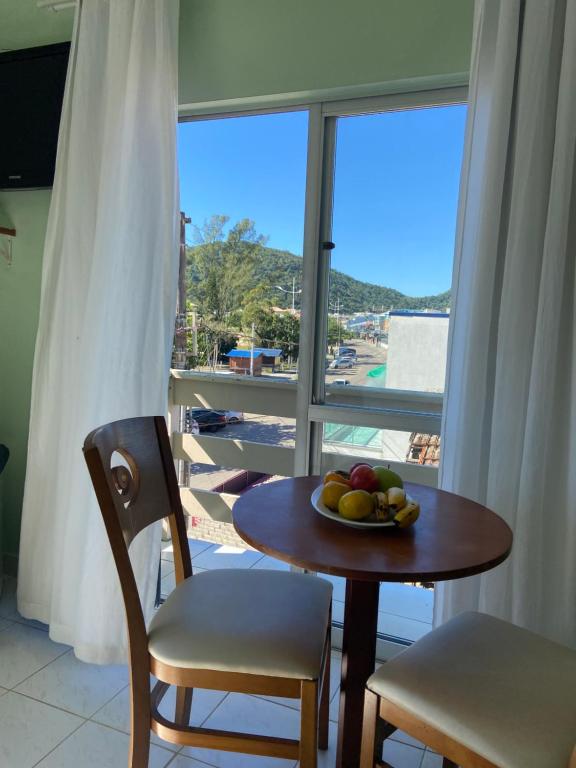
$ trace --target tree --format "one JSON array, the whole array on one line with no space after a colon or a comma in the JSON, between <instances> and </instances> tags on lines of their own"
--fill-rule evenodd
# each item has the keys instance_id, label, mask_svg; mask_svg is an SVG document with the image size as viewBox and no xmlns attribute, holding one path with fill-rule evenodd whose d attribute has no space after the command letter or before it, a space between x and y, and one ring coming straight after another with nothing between
<instances>
[{"instance_id":1,"label":"tree","mask_svg":"<svg viewBox=\"0 0 576 768\"><path fill-rule=\"evenodd\" d=\"M197 331L197 351L194 355L192 337L190 333L187 338L187 365L188 369L194 369L201 366L210 366L214 367L218 361L232 349L236 347L238 342L238 336L232 332L220 327L200 325Z\"/></svg>"},{"instance_id":2,"label":"tree","mask_svg":"<svg viewBox=\"0 0 576 768\"><path fill-rule=\"evenodd\" d=\"M221 215L213 215L200 227L194 227L194 239L197 245L188 251L188 293L190 298L197 303L206 323L227 323L227 318L244 305L245 295L254 284L254 268L267 239L256 232L254 222L249 219L241 219L224 233L230 217Z\"/></svg>"},{"instance_id":3,"label":"tree","mask_svg":"<svg viewBox=\"0 0 576 768\"><path fill-rule=\"evenodd\" d=\"M352 336L351 332L344 328L341 323L340 320L332 316L328 316L327 339L327 343L330 348L340 344L340 342L350 339Z\"/></svg>"},{"instance_id":4,"label":"tree","mask_svg":"<svg viewBox=\"0 0 576 768\"><path fill-rule=\"evenodd\" d=\"M298 360L299 351L300 321L297 315L284 313L286 314L276 314L273 326L274 339L282 350L284 355L293 361Z\"/></svg>"},{"instance_id":5,"label":"tree","mask_svg":"<svg viewBox=\"0 0 576 768\"><path fill-rule=\"evenodd\" d=\"M284 357L294 360L298 358L299 345L300 323L298 316L287 313L279 314L274 312L271 308L270 302L264 301L259 303L255 301L249 304L244 308L242 324L245 332L249 334L254 323L256 342L263 347L274 348L280 348Z\"/></svg>"}]
</instances>

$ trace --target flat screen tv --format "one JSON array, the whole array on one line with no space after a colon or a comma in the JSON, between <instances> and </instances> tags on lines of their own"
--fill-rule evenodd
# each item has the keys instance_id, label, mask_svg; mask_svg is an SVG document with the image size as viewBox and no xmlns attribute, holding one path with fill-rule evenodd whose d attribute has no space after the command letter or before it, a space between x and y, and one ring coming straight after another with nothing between
<instances>
[{"instance_id":1,"label":"flat screen tv","mask_svg":"<svg viewBox=\"0 0 576 768\"><path fill-rule=\"evenodd\" d=\"M53 185L58 134L63 98L70 43L58 44L2 53L0 59L0 189L47 188Z\"/></svg>"}]
</instances>

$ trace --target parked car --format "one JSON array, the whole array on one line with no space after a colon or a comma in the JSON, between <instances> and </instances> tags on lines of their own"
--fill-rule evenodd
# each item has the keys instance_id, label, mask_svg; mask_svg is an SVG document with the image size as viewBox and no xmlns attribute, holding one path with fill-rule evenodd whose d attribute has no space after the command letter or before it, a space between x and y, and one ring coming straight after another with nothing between
<instances>
[{"instance_id":1,"label":"parked car","mask_svg":"<svg viewBox=\"0 0 576 768\"><path fill-rule=\"evenodd\" d=\"M218 413L223 413L226 419L226 423L230 424L234 424L243 423L245 419L244 418L244 413L239 411L227 410L225 411L218 411Z\"/></svg>"},{"instance_id":2,"label":"parked car","mask_svg":"<svg viewBox=\"0 0 576 768\"><path fill-rule=\"evenodd\" d=\"M350 385L350 380L345 378L336 378L338 379L334 379L331 383L335 385L343 386Z\"/></svg>"},{"instance_id":3,"label":"parked car","mask_svg":"<svg viewBox=\"0 0 576 768\"><path fill-rule=\"evenodd\" d=\"M356 349L353 347L342 346L337 349L336 357L338 358L342 357L351 356L356 357Z\"/></svg>"},{"instance_id":4,"label":"parked car","mask_svg":"<svg viewBox=\"0 0 576 768\"><path fill-rule=\"evenodd\" d=\"M192 420L196 422L200 431L207 431L214 432L225 427L227 423L224 412L197 407L187 409L186 414L186 419L187 427Z\"/></svg>"},{"instance_id":5,"label":"parked car","mask_svg":"<svg viewBox=\"0 0 576 768\"><path fill-rule=\"evenodd\" d=\"M345 368L349 368L353 367L354 363L353 359L349 357L341 357L336 359L330 364L330 368L333 369Z\"/></svg>"}]
</instances>

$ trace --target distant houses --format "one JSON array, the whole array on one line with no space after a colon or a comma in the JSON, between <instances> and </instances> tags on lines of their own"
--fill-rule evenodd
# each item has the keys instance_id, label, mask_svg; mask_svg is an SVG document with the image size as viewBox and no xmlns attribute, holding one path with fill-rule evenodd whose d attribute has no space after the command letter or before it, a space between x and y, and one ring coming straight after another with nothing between
<instances>
[{"instance_id":1,"label":"distant houses","mask_svg":"<svg viewBox=\"0 0 576 768\"><path fill-rule=\"evenodd\" d=\"M247 349L234 349L229 351L227 355L231 372L243 375L251 375L251 359L253 354L252 376L261 376L264 368L271 373L275 372L276 368L280 363L282 350L278 348L254 348L253 350Z\"/></svg>"}]
</instances>

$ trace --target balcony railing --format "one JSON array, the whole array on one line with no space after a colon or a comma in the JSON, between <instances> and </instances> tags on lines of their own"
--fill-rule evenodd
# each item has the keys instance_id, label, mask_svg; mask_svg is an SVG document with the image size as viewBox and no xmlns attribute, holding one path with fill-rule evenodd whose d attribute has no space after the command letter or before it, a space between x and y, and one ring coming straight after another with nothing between
<instances>
[{"instance_id":1,"label":"balcony railing","mask_svg":"<svg viewBox=\"0 0 576 768\"><path fill-rule=\"evenodd\" d=\"M170 409L173 452L175 459L193 464L212 465L272 475L294 476L295 450L293 445L263 443L242 439L240 429L238 438L185 434L182 430L182 407L201 407L235 411L291 419L296 419L297 382L266 378L172 370L170 382ZM311 421L330 421L335 423L409 432L440 433L442 395L403 391L369 390L364 387L347 387L344 394L341 387L327 386L325 406L310 406L308 416ZM187 483L181 485L181 496L184 509L192 520L218 524L221 532L229 529L229 535L233 538L231 510L237 494L192 487ZM323 469L344 469L363 458L372 462L375 457L361 446L340 446L337 451L324 451L322 455ZM386 460L405 480L430 485L437 485L437 468ZM332 404L337 395L338 404Z\"/></svg>"}]
</instances>

